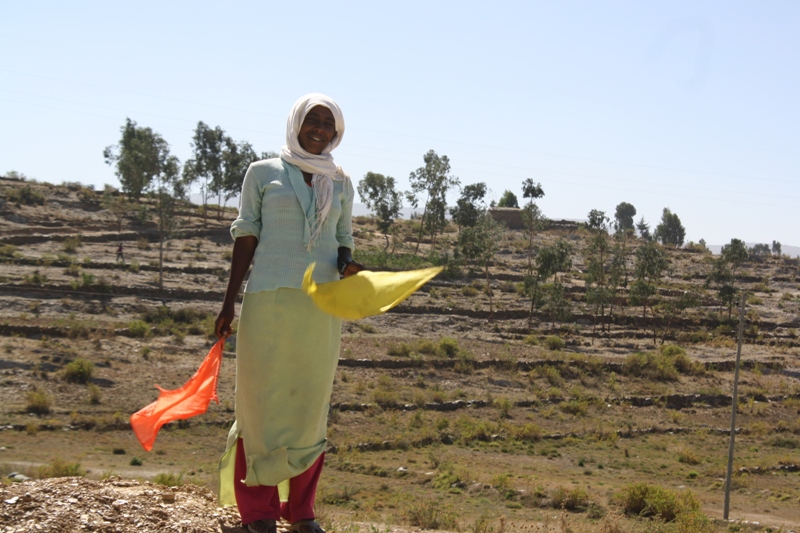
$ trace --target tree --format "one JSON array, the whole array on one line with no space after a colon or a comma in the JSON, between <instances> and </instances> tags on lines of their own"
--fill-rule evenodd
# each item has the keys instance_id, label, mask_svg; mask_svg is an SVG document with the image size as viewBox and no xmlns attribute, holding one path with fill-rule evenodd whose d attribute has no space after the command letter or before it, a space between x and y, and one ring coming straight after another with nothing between
<instances>
[{"instance_id":1,"label":"tree","mask_svg":"<svg viewBox=\"0 0 800 533\"><path fill-rule=\"evenodd\" d=\"M741 239L732 238L729 244L723 246L721 252L721 257L731 268L731 273L735 278L735 273L737 268L748 259L749 255L746 245Z\"/></svg>"},{"instance_id":2,"label":"tree","mask_svg":"<svg viewBox=\"0 0 800 533\"><path fill-rule=\"evenodd\" d=\"M641 305L643 309L643 319L646 318L646 310L648 306L652 306L652 301L657 292L657 285L664 271L668 265L668 260L662 249L654 241L648 241L637 249L636 254L635 273L635 279L629 292L629 300L631 305Z\"/></svg>"},{"instance_id":3,"label":"tree","mask_svg":"<svg viewBox=\"0 0 800 533\"><path fill-rule=\"evenodd\" d=\"M605 212L600 210L592 209L588 215L587 222L587 226L590 230L601 231L606 231L609 218L605 214Z\"/></svg>"},{"instance_id":4,"label":"tree","mask_svg":"<svg viewBox=\"0 0 800 533\"><path fill-rule=\"evenodd\" d=\"M164 251L166 242L170 240L175 230L178 226L178 216L177 209L178 201L185 198L186 192L185 185L180 179L180 163L176 156L168 156L161 173L156 175L152 186L148 193L150 204L145 214L154 216L157 226L157 232L159 240L159 288L163 288L163 273Z\"/></svg>"},{"instance_id":5,"label":"tree","mask_svg":"<svg viewBox=\"0 0 800 533\"><path fill-rule=\"evenodd\" d=\"M489 266L499 248L506 227L494 219L484 208L480 213L476 222L473 226L464 227L459 234L457 244L457 250L467 262L478 264L484 271L486 280L486 288L490 305L490 315L493 315L493 294L491 289L489 273Z\"/></svg>"},{"instance_id":6,"label":"tree","mask_svg":"<svg viewBox=\"0 0 800 533\"><path fill-rule=\"evenodd\" d=\"M121 184L122 189L131 200L139 201L143 193L147 191L154 179L165 172L165 167L169 164L169 146L161 136L148 127L138 127L136 122L126 117L126 123L121 129L122 136L118 144L106 147L103 152L105 162L111 166L116 166L116 174Z\"/></svg>"},{"instance_id":7,"label":"tree","mask_svg":"<svg viewBox=\"0 0 800 533\"><path fill-rule=\"evenodd\" d=\"M781 256L782 254L781 248L781 244L779 241L773 240L772 243L772 254L777 256Z\"/></svg>"},{"instance_id":8,"label":"tree","mask_svg":"<svg viewBox=\"0 0 800 533\"><path fill-rule=\"evenodd\" d=\"M615 217L615 223L614 223L616 231L634 230L634 217L637 213L636 208L631 204L626 202L622 202L616 206Z\"/></svg>"},{"instance_id":9,"label":"tree","mask_svg":"<svg viewBox=\"0 0 800 533\"><path fill-rule=\"evenodd\" d=\"M461 228L470 227L474 227L485 208L483 200L487 192L487 187L485 183L480 182L463 187L460 198L456 201L456 206L450 209L451 216L454 222Z\"/></svg>"},{"instance_id":10,"label":"tree","mask_svg":"<svg viewBox=\"0 0 800 533\"><path fill-rule=\"evenodd\" d=\"M237 143L231 138L225 135L224 142L224 148L222 152L222 185L219 189L218 196L218 221L221 217L221 204L226 204L229 199L240 193L245 175L250 164L260 159L248 141Z\"/></svg>"},{"instance_id":11,"label":"tree","mask_svg":"<svg viewBox=\"0 0 800 533\"><path fill-rule=\"evenodd\" d=\"M522 182L523 197L528 200L523 210L522 216L526 234L528 239L528 276L533 276L533 236L545 226L545 218L539 207L536 205L535 200L544 196L544 192L540 183L534 182L530 177Z\"/></svg>"},{"instance_id":12,"label":"tree","mask_svg":"<svg viewBox=\"0 0 800 533\"><path fill-rule=\"evenodd\" d=\"M541 283L547 280L550 276L554 276L554 284L557 283L556 274L567 270L572 266L571 256L572 246L566 241L562 239L551 245L541 247L536 255L535 264L536 268L535 275L525 275L523 289L525 295L531 298L531 305L529 315L529 330L532 326L532 318L536 303L538 302L539 290Z\"/></svg>"},{"instance_id":13,"label":"tree","mask_svg":"<svg viewBox=\"0 0 800 533\"><path fill-rule=\"evenodd\" d=\"M750 255L755 257L759 257L759 258L767 256L771 254L770 247L766 244L761 244L759 243L750 248L749 251Z\"/></svg>"},{"instance_id":14,"label":"tree","mask_svg":"<svg viewBox=\"0 0 800 533\"><path fill-rule=\"evenodd\" d=\"M224 187L223 152L226 138L225 133L219 126L213 129L200 120L195 129L191 144L194 151L194 157L185 162L183 173L183 178L186 184L190 185L199 180L202 199L204 223L206 223L208 197L213 193L220 194Z\"/></svg>"},{"instance_id":15,"label":"tree","mask_svg":"<svg viewBox=\"0 0 800 533\"><path fill-rule=\"evenodd\" d=\"M636 228L639 232L640 236L643 240L647 241L651 240L652 237L650 233L650 226L645 221L643 217L641 217L640 221L636 224Z\"/></svg>"},{"instance_id":16,"label":"tree","mask_svg":"<svg viewBox=\"0 0 800 533\"><path fill-rule=\"evenodd\" d=\"M655 239L665 245L672 245L676 247L680 247L684 244L685 230L677 214L672 213L669 208L663 208L661 223L657 227L654 235Z\"/></svg>"},{"instance_id":17,"label":"tree","mask_svg":"<svg viewBox=\"0 0 800 533\"><path fill-rule=\"evenodd\" d=\"M706 282L706 286L715 285L717 290L717 294L721 304L727 306L729 311L728 318L730 321L732 314L732 309L737 297L738 290L735 286L736 271L749 257L748 251L746 245L743 240L732 238L730 243L723 246L719 257L714 261L711 272Z\"/></svg>"},{"instance_id":18,"label":"tree","mask_svg":"<svg viewBox=\"0 0 800 533\"><path fill-rule=\"evenodd\" d=\"M130 204L124 196L119 194L117 190L110 186L106 185L102 196L101 205L113 214L117 221L118 227L118 234L121 234L121 230L123 221L130 213L134 211L134 204Z\"/></svg>"},{"instance_id":19,"label":"tree","mask_svg":"<svg viewBox=\"0 0 800 533\"><path fill-rule=\"evenodd\" d=\"M595 321L594 319L593 333L596 327L598 316L601 320L601 331L605 331L604 318L605 307L610 304L612 295L607 282L606 261L609 255L608 235L603 232L595 232L587 248L586 267L587 272L586 279L586 302L594 307Z\"/></svg>"},{"instance_id":20,"label":"tree","mask_svg":"<svg viewBox=\"0 0 800 533\"><path fill-rule=\"evenodd\" d=\"M518 200L515 194L509 190L505 190L496 207L515 208L519 208Z\"/></svg>"},{"instance_id":21,"label":"tree","mask_svg":"<svg viewBox=\"0 0 800 533\"><path fill-rule=\"evenodd\" d=\"M389 246L389 233L395 219L399 218L402 206L400 193L395 189L395 179L391 177L386 177L379 173L368 172L359 183L357 189L360 198L376 217L378 228L384 235L386 240L385 251Z\"/></svg>"},{"instance_id":22,"label":"tree","mask_svg":"<svg viewBox=\"0 0 800 533\"><path fill-rule=\"evenodd\" d=\"M434 150L430 150L424 157L425 166L419 168L410 174L409 179L412 189L406 193L408 201L415 209L418 205L418 198L424 193L426 198L424 205L417 245L415 253L418 252L423 233L427 230L431 236L431 246L435 246L436 233L443 230L446 224L446 216L447 208L446 195L451 188L459 185L458 178L450 174L450 164L447 156L438 156Z\"/></svg>"}]
</instances>

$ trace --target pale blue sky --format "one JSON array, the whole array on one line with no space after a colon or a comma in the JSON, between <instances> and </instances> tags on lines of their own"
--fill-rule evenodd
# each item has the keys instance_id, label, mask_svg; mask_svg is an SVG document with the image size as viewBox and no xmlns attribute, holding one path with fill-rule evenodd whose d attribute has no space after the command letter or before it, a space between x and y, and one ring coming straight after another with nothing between
<instances>
[{"instance_id":1,"label":"pale blue sky","mask_svg":"<svg viewBox=\"0 0 800 533\"><path fill-rule=\"evenodd\" d=\"M278 150L284 140L286 115L297 97L308 92L326 92L341 104L347 123L346 136L334 156L357 182L368 170L394 176L403 188L429 148L448 156L463 185L485 180L496 199L508 188L521 197L521 182L528 177L541 182L547 195L539 202L546 216L581 220L594 207L612 215L618 202L628 201L655 227L665 206L679 215L691 240L722 244L734 237L748 241L800 245L800 3L791 1L535 2L218 2L69 2L5 1L0 4L0 172L14 170L43 181L119 184L102 157L103 147L116 143L126 116L159 132L182 162L191 156L190 138L198 120L224 128L234 139L251 141L257 151Z\"/></svg>"}]
</instances>

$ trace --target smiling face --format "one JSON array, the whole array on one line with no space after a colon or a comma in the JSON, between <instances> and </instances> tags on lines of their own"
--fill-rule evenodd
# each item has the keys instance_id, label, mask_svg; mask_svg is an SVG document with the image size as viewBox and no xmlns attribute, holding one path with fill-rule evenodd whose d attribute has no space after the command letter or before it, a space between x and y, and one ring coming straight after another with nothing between
<instances>
[{"instance_id":1,"label":"smiling face","mask_svg":"<svg viewBox=\"0 0 800 533\"><path fill-rule=\"evenodd\" d=\"M320 155L322 152L336 136L336 126L334 117L330 109L323 106L316 106L307 113L301 126L298 136L298 140L302 148L308 152L315 155Z\"/></svg>"}]
</instances>

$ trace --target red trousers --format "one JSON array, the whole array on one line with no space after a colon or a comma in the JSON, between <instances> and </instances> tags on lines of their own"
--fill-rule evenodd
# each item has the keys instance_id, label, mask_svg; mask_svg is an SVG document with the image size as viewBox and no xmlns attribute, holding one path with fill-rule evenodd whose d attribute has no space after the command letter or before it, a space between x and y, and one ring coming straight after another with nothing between
<instances>
[{"instance_id":1,"label":"red trousers","mask_svg":"<svg viewBox=\"0 0 800 533\"><path fill-rule=\"evenodd\" d=\"M282 518L290 523L315 518L314 507L317 486L324 461L324 453L305 471L289 480L289 502L280 503L279 499L278 488L274 486L246 486L243 481L246 476L247 470L246 459L242 439L238 438L234 474L234 488L238 509L244 525L260 520L278 520Z\"/></svg>"}]
</instances>

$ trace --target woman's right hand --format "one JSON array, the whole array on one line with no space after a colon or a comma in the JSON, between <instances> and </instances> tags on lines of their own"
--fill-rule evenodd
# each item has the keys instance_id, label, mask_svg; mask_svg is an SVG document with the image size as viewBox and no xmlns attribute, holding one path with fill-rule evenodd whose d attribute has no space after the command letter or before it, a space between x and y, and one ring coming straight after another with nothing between
<instances>
[{"instance_id":1,"label":"woman's right hand","mask_svg":"<svg viewBox=\"0 0 800 533\"><path fill-rule=\"evenodd\" d=\"M226 306L220 312L215 322L215 335L217 339L225 338L226 340L232 333L232 329L231 325L235 315L235 310Z\"/></svg>"}]
</instances>

